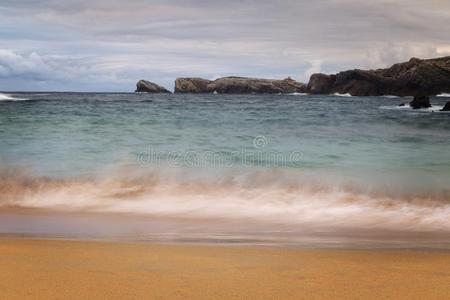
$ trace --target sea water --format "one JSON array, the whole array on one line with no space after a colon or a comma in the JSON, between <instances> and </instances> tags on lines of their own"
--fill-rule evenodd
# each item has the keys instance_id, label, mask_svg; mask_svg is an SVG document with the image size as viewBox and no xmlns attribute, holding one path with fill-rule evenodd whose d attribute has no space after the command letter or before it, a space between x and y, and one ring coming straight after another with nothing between
<instances>
[{"instance_id":1,"label":"sea water","mask_svg":"<svg viewBox=\"0 0 450 300\"><path fill-rule=\"evenodd\" d=\"M439 111L450 98L434 96L431 109L418 110L397 106L412 99L388 97L353 97L338 95L209 95L179 94L159 95L132 93L2 93L0 100L0 234L74 235L78 237L107 236L152 239L217 241L263 241L295 243L303 239L343 244L347 239L374 240L389 245L423 243L444 246L450 241L450 113Z\"/></svg>"}]
</instances>

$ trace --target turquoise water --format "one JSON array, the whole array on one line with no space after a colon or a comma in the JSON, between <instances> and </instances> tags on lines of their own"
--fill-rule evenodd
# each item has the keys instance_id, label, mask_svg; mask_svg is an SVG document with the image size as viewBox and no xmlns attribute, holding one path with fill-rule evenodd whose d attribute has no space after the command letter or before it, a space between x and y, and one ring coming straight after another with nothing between
<instances>
[{"instance_id":1,"label":"turquoise water","mask_svg":"<svg viewBox=\"0 0 450 300\"><path fill-rule=\"evenodd\" d=\"M54 93L50 94L19 94L14 97L29 99L25 101L0 101L0 157L3 164L30 167L42 174L57 176L89 173L122 160L135 160L141 152L152 151L161 156L174 151L181 153L204 153L209 151L226 156L245 151L272 152L284 154L287 159L292 152L302 152L302 157L294 161L291 167L318 169L394 172L421 172L449 176L450 164L450 117L449 113L414 111L410 109L396 109L395 105L408 100L399 98L369 97L365 98L328 96L270 95L160 95L138 94L76 94ZM253 143L256 136L265 138L264 147L256 148ZM433 101L437 106L445 104L446 98L437 98ZM234 163L239 166L240 157L233 157ZM262 166L266 163L261 159L253 162Z\"/></svg>"},{"instance_id":2,"label":"turquoise water","mask_svg":"<svg viewBox=\"0 0 450 300\"><path fill-rule=\"evenodd\" d=\"M433 108L421 111L397 107L399 103L408 102L409 98L293 95L176 95L65 93L19 93L0 96L0 160L3 182L3 205L74 211L114 212L202 220L222 218L226 220L251 220L264 223L264 229L282 220L287 231L300 224L306 228L325 230L338 227L413 231L450 232L449 213L450 151L450 114L438 111L450 98L438 97L432 98Z\"/></svg>"}]
</instances>

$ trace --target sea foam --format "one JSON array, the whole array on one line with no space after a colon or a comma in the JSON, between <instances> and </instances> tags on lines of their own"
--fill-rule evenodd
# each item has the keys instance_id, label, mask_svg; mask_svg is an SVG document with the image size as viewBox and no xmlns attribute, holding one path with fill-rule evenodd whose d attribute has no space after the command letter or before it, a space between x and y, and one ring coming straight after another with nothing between
<instances>
[{"instance_id":1,"label":"sea foam","mask_svg":"<svg viewBox=\"0 0 450 300\"><path fill-rule=\"evenodd\" d=\"M437 97L449 97L450 99L450 93L444 93L437 95Z\"/></svg>"},{"instance_id":2,"label":"sea foam","mask_svg":"<svg viewBox=\"0 0 450 300\"><path fill-rule=\"evenodd\" d=\"M395 110L409 111L420 112L442 112L440 111L444 108L443 107L442 105L433 105L432 107L419 109L414 109L410 106L407 104L406 104L402 106L397 105L381 106L380 105L380 109Z\"/></svg>"},{"instance_id":3,"label":"sea foam","mask_svg":"<svg viewBox=\"0 0 450 300\"><path fill-rule=\"evenodd\" d=\"M20 101L29 100L26 98L20 98L14 97L8 94L6 94L0 93L0 101Z\"/></svg>"},{"instance_id":4,"label":"sea foam","mask_svg":"<svg viewBox=\"0 0 450 300\"><path fill-rule=\"evenodd\" d=\"M405 193L397 191L388 192L385 187L369 190L362 186L353 185L349 182L341 183L318 176L315 181L310 174L284 172L262 171L211 174L201 179L195 170L171 172L156 169L149 172L137 174L122 170L119 174L111 173L103 177L91 178L84 177L65 179L33 177L13 172L4 172L0 178L1 208L9 207L82 212L113 213L182 219L207 220L232 220L244 223L249 220L270 224L281 224L285 227L295 229L302 226L331 230L337 227L360 229L374 228L407 231L450 231L450 204L447 200L447 194L439 192L423 192Z\"/></svg>"},{"instance_id":5,"label":"sea foam","mask_svg":"<svg viewBox=\"0 0 450 300\"><path fill-rule=\"evenodd\" d=\"M352 97L352 95L348 93L343 94L337 93L332 94L335 96L344 97Z\"/></svg>"}]
</instances>

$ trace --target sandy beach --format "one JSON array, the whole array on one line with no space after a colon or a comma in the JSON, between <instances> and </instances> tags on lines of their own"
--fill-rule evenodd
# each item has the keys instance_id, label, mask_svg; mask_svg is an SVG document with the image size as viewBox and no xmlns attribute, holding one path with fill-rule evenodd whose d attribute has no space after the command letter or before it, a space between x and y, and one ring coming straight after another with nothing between
<instances>
[{"instance_id":1,"label":"sandy beach","mask_svg":"<svg viewBox=\"0 0 450 300\"><path fill-rule=\"evenodd\" d=\"M165 245L142 243L91 242L51 240L16 239L2 238L0 242L0 294L3 299L252 299L450 299L450 253L431 251L385 250L323 250L233 246Z\"/></svg>"}]
</instances>

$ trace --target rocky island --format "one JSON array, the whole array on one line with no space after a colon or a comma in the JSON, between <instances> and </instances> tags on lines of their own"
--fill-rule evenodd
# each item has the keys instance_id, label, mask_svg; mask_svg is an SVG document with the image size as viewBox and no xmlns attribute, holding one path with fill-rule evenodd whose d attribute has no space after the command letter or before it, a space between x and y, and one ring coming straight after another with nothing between
<instances>
[{"instance_id":1,"label":"rocky island","mask_svg":"<svg viewBox=\"0 0 450 300\"><path fill-rule=\"evenodd\" d=\"M320 73L312 74L308 84L301 83L289 77L284 79L266 79L231 76L211 80L195 77L176 78L174 93L207 93L230 94L280 94L299 93L322 94L349 94L353 96L379 96L386 95L422 97L446 93L450 93L450 56L432 59L424 59L412 58L407 62L395 64L389 68L372 70L364 70L356 69L329 75ZM136 92L163 93L171 93L167 89L149 81L141 80L137 83ZM420 103L424 107L428 105Z\"/></svg>"},{"instance_id":2,"label":"rocky island","mask_svg":"<svg viewBox=\"0 0 450 300\"><path fill-rule=\"evenodd\" d=\"M230 94L276 94L299 93L306 92L307 85L296 81L289 77L281 80L273 79L265 79L242 77L231 76L227 77L223 77L212 81L200 78L177 78L175 81L175 93L207 93Z\"/></svg>"},{"instance_id":3,"label":"rocky island","mask_svg":"<svg viewBox=\"0 0 450 300\"><path fill-rule=\"evenodd\" d=\"M163 87L152 82L144 80L141 80L136 84L136 88L135 92L157 93L171 93L170 91Z\"/></svg>"},{"instance_id":4,"label":"rocky island","mask_svg":"<svg viewBox=\"0 0 450 300\"><path fill-rule=\"evenodd\" d=\"M207 87L212 81L206 79L195 77L192 77L188 78L177 78L175 81L175 93L207 93L209 92Z\"/></svg>"}]
</instances>

